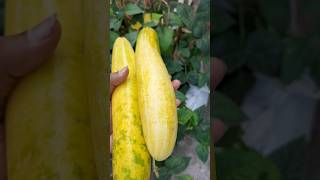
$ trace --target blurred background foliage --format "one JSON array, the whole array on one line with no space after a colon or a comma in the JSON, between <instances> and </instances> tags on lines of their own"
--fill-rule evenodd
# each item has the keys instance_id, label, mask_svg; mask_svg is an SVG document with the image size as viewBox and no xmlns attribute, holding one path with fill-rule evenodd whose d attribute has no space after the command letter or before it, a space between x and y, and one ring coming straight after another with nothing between
<instances>
[{"instance_id":1,"label":"blurred background foliage","mask_svg":"<svg viewBox=\"0 0 320 180\"><path fill-rule=\"evenodd\" d=\"M243 130L240 126L242 122L247 120L247 116L242 111L240 107L248 92L254 85L256 80L254 74L257 72L280 80L284 87L298 79L305 73L309 74L315 83L320 84L320 66L319 35L320 23L319 18L320 1L314 0L303 1L289 0L212 0L211 5L211 20L213 24L211 31L211 54L222 59L229 66L227 75L216 91L214 105L211 110L213 116L224 121L229 128L224 136L217 145L217 179L226 180L302 180L304 175L304 154L305 142L304 138L298 138L277 150L267 157L261 155L245 145L242 139Z\"/></svg>"}]
</instances>

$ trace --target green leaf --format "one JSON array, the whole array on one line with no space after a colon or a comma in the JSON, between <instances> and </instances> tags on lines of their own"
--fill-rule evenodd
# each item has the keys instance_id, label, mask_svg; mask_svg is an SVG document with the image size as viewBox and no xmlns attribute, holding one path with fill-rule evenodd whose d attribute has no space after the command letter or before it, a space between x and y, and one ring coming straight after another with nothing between
<instances>
[{"instance_id":1,"label":"green leaf","mask_svg":"<svg viewBox=\"0 0 320 180\"><path fill-rule=\"evenodd\" d=\"M209 77L208 73L199 73L193 70L188 73L188 82L199 87L201 87L208 83L209 79Z\"/></svg>"},{"instance_id":2,"label":"green leaf","mask_svg":"<svg viewBox=\"0 0 320 180\"><path fill-rule=\"evenodd\" d=\"M241 122L247 118L245 114L241 111L240 107L234 101L228 97L217 91L216 91L214 95L214 107L213 116L217 118L222 119L226 124L230 126L239 124Z\"/></svg>"},{"instance_id":3,"label":"green leaf","mask_svg":"<svg viewBox=\"0 0 320 180\"><path fill-rule=\"evenodd\" d=\"M228 180L258 180L282 180L278 170L272 161L263 157L259 154L253 151L249 151L238 149L225 149L219 152L216 152L216 169L217 179Z\"/></svg>"},{"instance_id":4,"label":"green leaf","mask_svg":"<svg viewBox=\"0 0 320 180\"><path fill-rule=\"evenodd\" d=\"M110 17L115 15L114 14L113 8L109 8L109 15Z\"/></svg>"},{"instance_id":5,"label":"green leaf","mask_svg":"<svg viewBox=\"0 0 320 180\"><path fill-rule=\"evenodd\" d=\"M196 40L196 47L200 49L203 54L209 54L210 52L210 35L209 30L207 34L206 32L206 34L202 36L202 38Z\"/></svg>"},{"instance_id":6,"label":"green leaf","mask_svg":"<svg viewBox=\"0 0 320 180\"><path fill-rule=\"evenodd\" d=\"M235 147L243 149L247 149L247 145L244 143L242 138L244 134L244 132L242 128L241 128L239 124L238 126L233 126L228 128L228 129L220 140L218 141L217 146L220 146L226 148L233 148Z\"/></svg>"},{"instance_id":7,"label":"green leaf","mask_svg":"<svg viewBox=\"0 0 320 180\"><path fill-rule=\"evenodd\" d=\"M175 60L169 59L168 58L165 62L167 69L169 73L169 74L173 75L175 73L182 71L183 69L182 65Z\"/></svg>"},{"instance_id":8,"label":"green leaf","mask_svg":"<svg viewBox=\"0 0 320 180\"><path fill-rule=\"evenodd\" d=\"M245 58L247 59L249 67L254 70L257 71L261 72L267 75L274 76L278 74L279 74L280 69L284 51L284 45L280 38L277 36L271 33L267 32L256 32L249 35L247 45L245 52Z\"/></svg>"},{"instance_id":9,"label":"green leaf","mask_svg":"<svg viewBox=\"0 0 320 180\"><path fill-rule=\"evenodd\" d=\"M194 111L197 115L199 118L199 119L203 119L206 113L206 109L207 109L206 105L204 105L200 107L194 110Z\"/></svg>"},{"instance_id":10,"label":"green leaf","mask_svg":"<svg viewBox=\"0 0 320 180\"><path fill-rule=\"evenodd\" d=\"M209 152L208 148L209 147L201 144L199 144L195 147L197 148L195 149L198 156L200 160L204 163L207 161Z\"/></svg>"},{"instance_id":11,"label":"green leaf","mask_svg":"<svg viewBox=\"0 0 320 180\"><path fill-rule=\"evenodd\" d=\"M300 137L293 140L281 147L272 152L273 153L269 156L275 163L279 169L284 178L290 180L298 180L303 179L304 173L303 168L304 170L304 165L305 159L303 155L305 154L306 141L304 137Z\"/></svg>"},{"instance_id":12,"label":"green leaf","mask_svg":"<svg viewBox=\"0 0 320 180\"><path fill-rule=\"evenodd\" d=\"M189 48L183 48L179 50L179 54L183 57L187 58L190 57L190 52Z\"/></svg>"},{"instance_id":13,"label":"green leaf","mask_svg":"<svg viewBox=\"0 0 320 180\"><path fill-rule=\"evenodd\" d=\"M180 100L181 103L185 101L187 99L185 95L186 94L184 94L180 91L177 90L175 94L176 94L176 98Z\"/></svg>"},{"instance_id":14,"label":"green leaf","mask_svg":"<svg viewBox=\"0 0 320 180\"><path fill-rule=\"evenodd\" d=\"M244 46L240 37L239 33L237 33L231 30L227 31L219 34L219 35L211 37L211 53L216 57L218 57L224 60L224 61L227 65L228 69L228 71L232 73L232 72L241 68L247 63L247 59L244 56Z\"/></svg>"},{"instance_id":15,"label":"green leaf","mask_svg":"<svg viewBox=\"0 0 320 180\"><path fill-rule=\"evenodd\" d=\"M168 27L158 27L157 30L158 35L159 39L160 47L162 53L165 54L169 54L170 52L170 48L172 47L173 43L174 30Z\"/></svg>"},{"instance_id":16,"label":"green leaf","mask_svg":"<svg viewBox=\"0 0 320 180\"><path fill-rule=\"evenodd\" d=\"M192 14L192 10L191 6L189 6L185 4L179 4L176 9L177 10L177 14L180 16L181 20L186 26L188 29L192 29L193 19Z\"/></svg>"},{"instance_id":17,"label":"green leaf","mask_svg":"<svg viewBox=\"0 0 320 180\"><path fill-rule=\"evenodd\" d=\"M207 32L209 28L206 22L199 20L200 21L195 21L195 25L193 27L192 32L194 36L194 37L199 38L200 38Z\"/></svg>"},{"instance_id":18,"label":"green leaf","mask_svg":"<svg viewBox=\"0 0 320 180\"><path fill-rule=\"evenodd\" d=\"M122 18L110 18L110 29L116 31L118 31L121 26L122 22Z\"/></svg>"},{"instance_id":19,"label":"green leaf","mask_svg":"<svg viewBox=\"0 0 320 180\"><path fill-rule=\"evenodd\" d=\"M199 143L205 145L209 146L210 144L210 127L206 129L200 128L196 128L194 132L193 131L193 135Z\"/></svg>"},{"instance_id":20,"label":"green leaf","mask_svg":"<svg viewBox=\"0 0 320 180\"><path fill-rule=\"evenodd\" d=\"M174 13L170 13L168 14L169 20L169 24L172 26L178 26L178 27L183 25L183 23L178 15Z\"/></svg>"},{"instance_id":21,"label":"green leaf","mask_svg":"<svg viewBox=\"0 0 320 180\"><path fill-rule=\"evenodd\" d=\"M274 27L277 31L281 33L285 33L288 29L288 28L290 21L290 2L286 0L260 0L258 1L259 9L260 9L263 16L270 25Z\"/></svg>"},{"instance_id":22,"label":"green leaf","mask_svg":"<svg viewBox=\"0 0 320 180\"><path fill-rule=\"evenodd\" d=\"M190 71L188 74L188 82L194 85L197 85L198 81L198 73L195 71Z\"/></svg>"},{"instance_id":23,"label":"green leaf","mask_svg":"<svg viewBox=\"0 0 320 180\"><path fill-rule=\"evenodd\" d=\"M188 175L180 175L182 176L178 176L177 175L176 180L194 180L194 178L192 176Z\"/></svg>"},{"instance_id":24,"label":"green leaf","mask_svg":"<svg viewBox=\"0 0 320 180\"><path fill-rule=\"evenodd\" d=\"M232 78L225 79L223 85L220 90L222 92L227 96L231 98L235 103L240 104L242 103L247 94L255 84L255 77L253 73L244 68L242 68L232 73ZM214 109L213 105L212 107L211 105L212 110ZM233 87L238 87L236 88Z\"/></svg>"},{"instance_id":25,"label":"green leaf","mask_svg":"<svg viewBox=\"0 0 320 180\"><path fill-rule=\"evenodd\" d=\"M208 83L210 77L209 77L208 73L199 73L198 84L197 82L198 87L202 87Z\"/></svg>"},{"instance_id":26,"label":"green leaf","mask_svg":"<svg viewBox=\"0 0 320 180\"><path fill-rule=\"evenodd\" d=\"M177 174L185 170L189 164L189 163L191 159L190 157L180 156L172 156L165 161L165 165L168 169L175 174Z\"/></svg>"},{"instance_id":27,"label":"green leaf","mask_svg":"<svg viewBox=\"0 0 320 180\"><path fill-rule=\"evenodd\" d=\"M186 130L192 130L196 127L198 126L199 122L200 119L199 119L198 115L194 112L192 110L192 115L189 121L188 121Z\"/></svg>"},{"instance_id":28,"label":"green leaf","mask_svg":"<svg viewBox=\"0 0 320 180\"><path fill-rule=\"evenodd\" d=\"M128 4L124 7L124 12L128 15L133 15L140 14L144 12L140 7L135 4L130 3Z\"/></svg>"},{"instance_id":29,"label":"green leaf","mask_svg":"<svg viewBox=\"0 0 320 180\"><path fill-rule=\"evenodd\" d=\"M185 125L192 117L194 113L194 112L187 108L188 107L183 106L183 107L177 109L178 115L178 120L179 124L181 124Z\"/></svg>"},{"instance_id":30,"label":"green leaf","mask_svg":"<svg viewBox=\"0 0 320 180\"><path fill-rule=\"evenodd\" d=\"M195 19L197 20L201 19L203 21L209 22L210 20L211 15L210 12L210 5L211 5L214 3L210 1L212 0L201 0L199 5L197 9L197 11L195 15ZM215 18L217 17L213 16L211 17L215 17ZM215 7L215 5L212 6Z\"/></svg>"},{"instance_id":31,"label":"green leaf","mask_svg":"<svg viewBox=\"0 0 320 180\"><path fill-rule=\"evenodd\" d=\"M200 68L200 57L196 56L194 56L189 59L191 60L189 60L194 71L195 70L199 70Z\"/></svg>"},{"instance_id":32,"label":"green leaf","mask_svg":"<svg viewBox=\"0 0 320 180\"><path fill-rule=\"evenodd\" d=\"M189 47L188 46L188 41L182 38L182 40L181 38L179 42L178 43L178 49L185 48Z\"/></svg>"},{"instance_id":33,"label":"green leaf","mask_svg":"<svg viewBox=\"0 0 320 180\"><path fill-rule=\"evenodd\" d=\"M152 27L152 28L157 26L159 24L155 23L157 22L151 21L144 24L145 27Z\"/></svg>"},{"instance_id":34,"label":"green leaf","mask_svg":"<svg viewBox=\"0 0 320 180\"><path fill-rule=\"evenodd\" d=\"M115 10L114 15L116 15L116 17L121 18L123 18L125 15L124 9L121 9L116 11Z\"/></svg>"},{"instance_id":35,"label":"green leaf","mask_svg":"<svg viewBox=\"0 0 320 180\"><path fill-rule=\"evenodd\" d=\"M201 0L199 5L197 9L197 13L205 12L209 12L210 10L210 6L211 0Z\"/></svg>"},{"instance_id":36,"label":"green leaf","mask_svg":"<svg viewBox=\"0 0 320 180\"><path fill-rule=\"evenodd\" d=\"M134 46L137 38L138 32L139 31L136 31L128 33L124 36L128 39L128 40L132 46L133 48Z\"/></svg>"},{"instance_id":37,"label":"green leaf","mask_svg":"<svg viewBox=\"0 0 320 180\"><path fill-rule=\"evenodd\" d=\"M177 140L177 142L183 139L185 135L186 130L186 126L181 124L178 124Z\"/></svg>"},{"instance_id":38,"label":"green leaf","mask_svg":"<svg viewBox=\"0 0 320 180\"><path fill-rule=\"evenodd\" d=\"M236 24L236 22L230 14L229 14L221 8L218 7L220 6L213 6L213 17L215 17L215 19L213 21L213 32L215 33L219 33L225 31L231 27Z\"/></svg>"},{"instance_id":39,"label":"green leaf","mask_svg":"<svg viewBox=\"0 0 320 180\"><path fill-rule=\"evenodd\" d=\"M163 16L162 14L156 13L152 13L151 16L152 21L156 22L157 24Z\"/></svg>"},{"instance_id":40,"label":"green leaf","mask_svg":"<svg viewBox=\"0 0 320 180\"><path fill-rule=\"evenodd\" d=\"M109 37L109 48L112 49L113 47L113 45L115 41L119 36L116 32L112 31L108 31L110 32Z\"/></svg>"},{"instance_id":41,"label":"green leaf","mask_svg":"<svg viewBox=\"0 0 320 180\"><path fill-rule=\"evenodd\" d=\"M303 41L297 39L295 40L290 40L287 42L287 46L286 48L284 57L281 68L281 72L280 77L282 81L286 84L288 84L299 78L306 69L308 62L306 59L312 59L312 52L311 48Z\"/></svg>"},{"instance_id":42,"label":"green leaf","mask_svg":"<svg viewBox=\"0 0 320 180\"><path fill-rule=\"evenodd\" d=\"M188 79L187 76L186 72L182 71L179 72L174 74L173 79L175 79L180 80L181 84L182 84L186 83Z\"/></svg>"},{"instance_id":43,"label":"green leaf","mask_svg":"<svg viewBox=\"0 0 320 180\"><path fill-rule=\"evenodd\" d=\"M158 180L169 180L171 178L172 174L169 168L165 167L161 167L160 169L159 167L159 178L155 178Z\"/></svg>"}]
</instances>

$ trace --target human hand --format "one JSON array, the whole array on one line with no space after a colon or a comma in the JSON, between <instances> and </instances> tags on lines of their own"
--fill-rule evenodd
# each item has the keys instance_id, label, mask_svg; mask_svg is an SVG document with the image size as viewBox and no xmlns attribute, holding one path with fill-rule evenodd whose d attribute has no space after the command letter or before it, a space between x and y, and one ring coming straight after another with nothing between
<instances>
[{"instance_id":1,"label":"human hand","mask_svg":"<svg viewBox=\"0 0 320 180\"><path fill-rule=\"evenodd\" d=\"M213 61L211 65L212 66L211 71L212 84L211 90L212 88L214 92L214 90L221 81L226 72L227 68L225 64L219 59L217 58L213 58ZM214 119L213 124L213 131L212 129L213 135L212 134L214 142L215 144L223 135L225 131L225 127L222 121L218 119Z\"/></svg>"},{"instance_id":2,"label":"human hand","mask_svg":"<svg viewBox=\"0 0 320 180\"><path fill-rule=\"evenodd\" d=\"M49 59L52 55L59 41L61 33L61 27L55 15L54 15L46 19L41 23L30 30L24 32L16 35L5 37L0 37L0 179L6 179L5 143L4 132L4 111L7 98L17 82L23 77L36 69Z\"/></svg>"}]
</instances>

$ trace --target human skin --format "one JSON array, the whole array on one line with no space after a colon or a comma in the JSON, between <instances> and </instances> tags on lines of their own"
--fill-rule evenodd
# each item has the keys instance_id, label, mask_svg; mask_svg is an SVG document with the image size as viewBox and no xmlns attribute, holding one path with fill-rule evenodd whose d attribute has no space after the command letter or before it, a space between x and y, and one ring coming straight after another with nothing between
<instances>
[{"instance_id":1,"label":"human skin","mask_svg":"<svg viewBox=\"0 0 320 180\"><path fill-rule=\"evenodd\" d=\"M211 63L211 88L213 91L213 95L215 89L222 80L227 70L227 66L223 63L223 61L217 58L213 58L213 59ZM225 131L225 127L223 123L220 119L214 119L213 122L213 128L212 132L213 132L212 136L213 136L214 143L218 141L223 135Z\"/></svg>"}]
</instances>

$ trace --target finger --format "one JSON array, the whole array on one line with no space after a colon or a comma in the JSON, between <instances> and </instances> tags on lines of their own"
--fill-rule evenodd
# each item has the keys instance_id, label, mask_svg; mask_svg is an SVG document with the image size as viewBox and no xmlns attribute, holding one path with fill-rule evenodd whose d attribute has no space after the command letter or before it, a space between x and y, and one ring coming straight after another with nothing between
<instances>
[{"instance_id":1,"label":"finger","mask_svg":"<svg viewBox=\"0 0 320 180\"><path fill-rule=\"evenodd\" d=\"M212 69L211 73L212 83L213 88L214 90L221 81L227 70L227 67L221 60L217 58L213 58Z\"/></svg>"},{"instance_id":2,"label":"finger","mask_svg":"<svg viewBox=\"0 0 320 180\"><path fill-rule=\"evenodd\" d=\"M19 77L23 76L39 67L51 57L55 50L59 41L61 34L61 27L55 15L49 17L36 26L30 30L13 36L5 37L0 37L0 64L1 70L7 72L9 76L15 77Z\"/></svg>"},{"instance_id":3,"label":"finger","mask_svg":"<svg viewBox=\"0 0 320 180\"><path fill-rule=\"evenodd\" d=\"M5 99L16 82L18 78L23 76L32 71L48 60L53 53L59 41L61 33L61 29L60 24L56 18L56 16L52 16L44 20L42 23L41 23L30 30L19 34L6 37L0 37L0 103L0 120L3 115L2 111L4 106Z\"/></svg>"},{"instance_id":4,"label":"finger","mask_svg":"<svg viewBox=\"0 0 320 180\"><path fill-rule=\"evenodd\" d=\"M129 73L129 70L127 66L125 67L119 71L114 73L111 73L110 78L110 93L111 95L115 87L119 85L125 81L126 80Z\"/></svg>"},{"instance_id":5,"label":"finger","mask_svg":"<svg viewBox=\"0 0 320 180\"><path fill-rule=\"evenodd\" d=\"M182 102L178 99L176 99L176 106L178 107L181 103Z\"/></svg>"},{"instance_id":6,"label":"finger","mask_svg":"<svg viewBox=\"0 0 320 180\"><path fill-rule=\"evenodd\" d=\"M222 138L225 132L225 127L224 123L220 120L218 119L214 119L213 124L213 128L212 130L214 143L215 143L220 139Z\"/></svg>"},{"instance_id":7,"label":"finger","mask_svg":"<svg viewBox=\"0 0 320 180\"><path fill-rule=\"evenodd\" d=\"M175 91L177 91L179 88L181 84L182 83L178 80L173 80L172 83L172 85Z\"/></svg>"}]
</instances>

